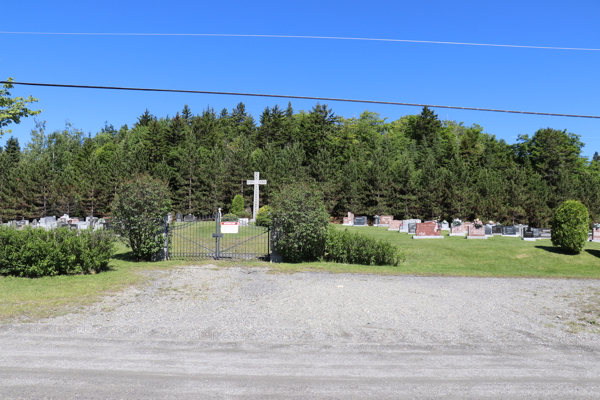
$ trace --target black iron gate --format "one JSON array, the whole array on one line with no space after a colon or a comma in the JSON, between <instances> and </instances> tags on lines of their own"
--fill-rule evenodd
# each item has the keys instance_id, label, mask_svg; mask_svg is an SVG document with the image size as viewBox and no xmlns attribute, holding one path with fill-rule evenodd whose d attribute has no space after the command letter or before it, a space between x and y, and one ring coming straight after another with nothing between
<instances>
[{"instance_id":1,"label":"black iron gate","mask_svg":"<svg viewBox=\"0 0 600 400\"><path fill-rule=\"evenodd\" d=\"M168 239L167 258L172 260L221 259L257 259L268 260L270 252L269 229L266 227L258 226L251 222L245 224L244 220L228 221L222 221L219 212L212 215L196 217L188 216L181 220L165 224Z\"/></svg>"}]
</instances>

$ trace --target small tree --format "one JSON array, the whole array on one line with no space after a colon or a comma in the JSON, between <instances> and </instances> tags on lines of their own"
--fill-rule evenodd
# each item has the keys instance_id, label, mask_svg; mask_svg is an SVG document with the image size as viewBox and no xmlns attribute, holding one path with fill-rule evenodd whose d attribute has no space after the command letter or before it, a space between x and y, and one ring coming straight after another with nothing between
<instances>
[{"instance_id":1,"label":"small tree","mask_svg":"<svg viewBox=\"0 0 600 400\"><path fill-rule=\"evenodd\" d=\"M329 216L326 211L322 195L315 187L305 184L293 184L282 188L280 192L276 194L271 204L272 210L272 227L276 234L275 249L287 262L295 262L315 260L323 256L327 233Z\"/></svg>"},{"instance_id":2,"label":"small tree","mask_svg":"<svg viewBox=\"0 0 600 400\"><path fill-rule=\"evenodd\" d=\"M112 206L115 230L123 237L131 248L136 260L153 260L164 246L164 237L160 234L164 221L164 216L169 212L171 205L169 189L166 184L147 175L141 175L126 183L118 195L113 201Z\"/></svg>"},{"instance_id":3,"label":"small tree","mask_svg":"<svg viewBox=\"0 0 600 400\"><path fill-rule=\"evenodd\" d=\"M244 197L238 194L233 198L231 207L230 212L232 214L236 214L236 215L244 213Z\"/></svg>"},{"instance_id":4,"label":"small tree","mask_svg":"<svg viewBox=\"0 0 600 400\"><path fill-rule=\"evenodd\" d=\"M556 209L552 222L552 241L553 245L560 247L570 252L577 254L583 249L588 236L588 213L587 209L581 202L573 200L567 200Z\"/></svg>"},{"instance_id":5,"label":"small tree","mask_svg":"<svg viewBox=\"0 0 600 400\"><path fill-rule=\"evenodd\" d=\"M271 224L271 208L267 205L261 207L260 208L257 213L256 218L256 225L265 227L269 227Z\"/></svg>"}]
</instances>

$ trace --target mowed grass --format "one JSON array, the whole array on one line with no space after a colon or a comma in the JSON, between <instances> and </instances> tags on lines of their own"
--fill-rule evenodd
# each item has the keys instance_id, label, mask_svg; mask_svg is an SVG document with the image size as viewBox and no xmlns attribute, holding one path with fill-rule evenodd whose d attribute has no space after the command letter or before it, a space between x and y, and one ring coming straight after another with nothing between
<instances>
[{"instance_id":1,"label":"mowed grass","mask_svg":"<svg viewBox=\"0 0 600 400\"><path fill-rule=\"evenodd\" d=\"M278 264L255 261L216 261L212 260L192 261L134 262L128 249L122 244L118 244L118 251L111 261L109 271L91 275L65 276L34 279L7 277L0 277L0 322L35 321L41 318L64 314L90 304L113 292L118 292L135 285L142 285L152 278L152 274L143 273L152 270L166 270L178 266L213 264L225 268L233 266L255 267L268 267L271 273L291 273L304 271L390 275L426 275L449 276L505 277L582 278L600 278L600 243L587 243L583 251L577 255L567 254L552 246L551 240L539 240L535 242L527 242L519 239L496 236L485 240L468 240L463 237L447 237L435 240L413 240L412 235L390 231L386 228L368 227L344 227L336 224L337 229L345 229L388 241L398 246L406 255L406 261L396 267L386 266L368 266L315 262L294 264L284 263Z\"/></svg>"},{"instance_id":2,"label":"mowed grass","mask_svg":"<svg viewBox=\"0 0 600 400\"><path fill-rule=\"evenodd\" d=\"M377 239L389 241L406 253L406 261L397 267L363 267L353 266L352 269L359 269L364 272L372 271L376 273L461 276L514 277L600 278L600 243L586 243L583 251L577 255L568 254L553 246L550 240L524 241L518 238L496 236L485 239L469 240L463 237L449 237L446 230L441 232L446 236L442 239L412 239L413 235L388 230L382 227L349 227L334 225L339 229L346 229L373 237ZM323 268L327 263L312 263L314 268ZM346 269L340 265L333 269ZM300 269L309 265L299 265Z\"/></svg>"},{"instance_id":3,"label":"mowed grass","mask_svg":"<svg viewBox=\"0 0 600 400\"><path fill-rule=\"evenodd\" d=\"M142 272L157 269L168 269L176 266L192 264L199 264L198 262L190 263L179 261L168 261L155 263L143 262L134 262L131 258L131 251L119 242L117 252L109 264L110 270L99 274L47 277L33 279L27 278L5 277L0 276L0 322L20 322L35 321L45 317L60 315L97 301L104 295L123 290L134 285L140 285L151 279L150 275Z\"/></svg>"}]
</instances>

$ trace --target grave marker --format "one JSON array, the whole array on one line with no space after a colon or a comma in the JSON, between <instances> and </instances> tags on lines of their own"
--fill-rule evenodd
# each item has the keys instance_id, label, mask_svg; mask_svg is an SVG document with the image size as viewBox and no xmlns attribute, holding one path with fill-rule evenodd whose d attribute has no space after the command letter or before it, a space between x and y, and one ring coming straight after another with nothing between
<instances>
[{"instance_id":1,"label":"grave marker","mask_svg":"<svg viewBox=\"0 0 600 400\"><path fill-rule=\"evenodd\" d=\"M368 226L368 221L366 216L358 216L360 217L355 217L354 222L354 226Z\"/></svg>"},{"instance_id":2,"label":"grave marker","mask_svg":"<svg viewBox=\"0 0 600 400\"><path fill-rule=\"evenodd\" d=\"M411 234L416 234L416 229L417 223L408 223L408 233Z\"/></svg>"},{"instance_id":3,"label":"grave marker","mask_svg":"<svg viewBox=\"0 0 600 400\"><path fill-rule=\"evenodd\" d=\"M265 185L267 184L267 180L260 180L260 172L254 172L254 180L247 180L247 184L249 185L253 185L254 187L253 210L252 222L256 220L256 216L259 209L259 185Z\"/></svg>"},{"instance_id":4,"label":"grave marker","mask_svg":"<svg viewBox=\"0 0 600 400\"><path fill-rule=\"evenodd\" d=\"M600 242L600 224L594 224L592 227L592 233L591 240L589 241L596 242Z\"/></svg>"},{"instance_id":5,"label":"grave marker","mask_svg":"<svg viewBox=\"0 0 600 400\"><path fill-rule=\"evenodd\" d=\"M389 227L389 225L393 220L393 216L389 215L383 215L380 217L379 226Z\"/></svg>"},{"instance_id":6,"label":"grave marker","mask_svg":"<svg viewBox=\"0 0 600 400\"><path fill-rule=\"evenodd\" d=\"M416 223L415 232L417 233L411 238L416 239L443 239L443 236L440 235L440 231L438 227L437 221L430 221L422 223Z\"/></svg>"},{"instance_id":7,"label":"grave marker","mask_svg":"<svg viewBox=\"0 0 600 400\"><path fill-rule=\"evenodd\" d=\"M400 231L403 222L399 220L391 220L388 226L388 231Z\"/></svg>"}]
</instances>

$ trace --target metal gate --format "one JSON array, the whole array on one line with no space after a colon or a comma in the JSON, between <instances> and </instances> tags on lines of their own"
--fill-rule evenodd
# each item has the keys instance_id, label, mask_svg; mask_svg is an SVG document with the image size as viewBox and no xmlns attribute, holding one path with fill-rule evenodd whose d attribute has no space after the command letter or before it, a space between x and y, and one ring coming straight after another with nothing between
<instances>
[{"instance_id":1,"label":"metal gate","mask_svg":"<svg viewBox=\"0 0 600 400\"><path fill-rule=\"evenodd\" d=\"M220 259L255 259L268 260L270 252L269 230L267 227L257 226L252 222L245 224L235 221L222 221L219 212L209 216L193 217L188 216L180 222L174 221L166 225L168 241L167 259L175 260Z\"/></svg>"}]
</instances>

